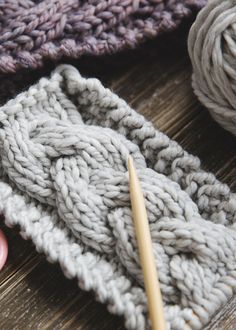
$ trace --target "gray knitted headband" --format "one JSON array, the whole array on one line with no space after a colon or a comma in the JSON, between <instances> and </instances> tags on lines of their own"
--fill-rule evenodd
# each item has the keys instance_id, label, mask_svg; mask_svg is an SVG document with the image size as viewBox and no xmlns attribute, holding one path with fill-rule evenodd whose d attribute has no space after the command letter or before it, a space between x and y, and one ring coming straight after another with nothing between
<instances>
[{"instance_id":1,"label":"gray knitted headband","mask_svg":"<svg viewBox=\"0 0 236 330\"><path fill-rule=\"evenodd\" d=\"M227 185L221 184L213 175L202 170L199 159L187 153L176 143L160 132L109 90L104 88L97 79L83 79L77 70L70 66L59 66L49 79L44 79L0 108L0 211L5 217L7 226L19 225L23 237L32 239L38 251L45 253L50 262L59 262L65 275L70 278L76 277L81 288L94 291L98 300L108 305L109 311L124 316L127 329L148 329L147 306L130 209L127 166L127 155L132 154L144 192L165 307L165 316L170 329L201 329L212 316L236 291L236 226L236 198Z\"/></svg>"},{"instance_id":2,"label":"gray knitted headband","mask_svg":"<svg viewBox=\"0 0 236 330\"><path fill-rule=\"evenodd\" d=\"M164 32L173 31L186 17L190 17L206 4L206 0L92 0L88 1L70 0L42 0L38 1L24 0L0 0L0 71L7 72L15 72L20 68L36 68L42 66L44 59L59 60L62 56L77 58L83 55L101 55L114 53L127 48L134 48L147 39L151 39Z\"/></svg>"}]
</instances>

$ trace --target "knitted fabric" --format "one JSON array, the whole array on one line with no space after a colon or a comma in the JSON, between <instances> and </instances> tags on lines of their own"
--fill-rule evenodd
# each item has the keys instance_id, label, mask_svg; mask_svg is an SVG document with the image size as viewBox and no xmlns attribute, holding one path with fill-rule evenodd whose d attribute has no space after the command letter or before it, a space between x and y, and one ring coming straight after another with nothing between
<instances>
[{"instance_id":1,"label":"knitted fabric","mask_svg":"<svg viewBox=\"0 0 236 330\"><path fill-rule=\"evenodd\" d=\"M111 54L126 48L133 48L144 41L155 37L161 33L174 30L185 18L193 15L205 4L206 0L93 0L86 1L72 0L43 0L39 1L23 0L0 0L0 72L14 72L21 68L33 68L40 67L45 59L57 60L64 56L75 58L85 55L94 55Z\"/></svg>"},{"instance_id":2,"label":"knitted fabric","mask_svg":"<svg viewBox=\"0 0 236 330\"><path fill-rule=\"evenodd\" d=\"M236 72L235 66L236 62L236 2L233 0L214 0L209 2L207 6L199 13L195 23L190 30L188 44L189 52L193 66L193 88L200 101L208 108L213 118L222 126L227 130L236 135L236 94L235 90Z\"/></svg>"},{"instance_id":3,"label":"knitted fabric","mask_svg":"<svg viewBox=\"0 0 236 330\"><path fill-rule=\"evenodd\" d=\"M131 214L127 166L127 156L132 154L144 194L150 225L154 252L158 268L166 318L169 329L201 329L210 318L236 291L236 195L230 192L229 187L219 182L214 175L201 170L199 159L185 152L179 145L157 130L140 115L130 108L124 101L102 86L98 79L83 79L77 70L70 66L59 66L49 79L44 79L0 108L0 162L1 166L0 197L0 209L8 226L19 225L23 237L32 239L38 251L43 251L51 262L59 262L65 275L70 278L76 277L81 288L94 291L98 300L108 305L109 311L124 316L127 329L149 329L146 299Z\"/></svg>"}]
</instances>

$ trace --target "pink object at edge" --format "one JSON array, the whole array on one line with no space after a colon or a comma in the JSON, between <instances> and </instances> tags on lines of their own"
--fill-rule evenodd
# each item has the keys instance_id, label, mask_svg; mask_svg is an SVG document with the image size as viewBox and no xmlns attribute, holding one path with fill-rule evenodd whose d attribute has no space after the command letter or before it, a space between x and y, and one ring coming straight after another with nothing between
<instances>
[{"instance_id":1,"label":"pink object at edge","mask_svg":"<svg viewBox=\"0 0 236 330\"><path fill-rule=\"evenodd\" d=\"M2 231L1 229L0 232L0 271L1 271L6 262L7 257L8 253L8 246L6 238L3 232Z\"/></svg>"}]
</instances>

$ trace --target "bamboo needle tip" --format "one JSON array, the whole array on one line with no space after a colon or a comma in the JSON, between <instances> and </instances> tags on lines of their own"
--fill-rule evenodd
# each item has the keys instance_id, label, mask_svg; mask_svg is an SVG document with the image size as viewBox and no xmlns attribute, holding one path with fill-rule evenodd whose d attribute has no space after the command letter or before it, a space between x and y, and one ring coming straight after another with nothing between
<instances>
[{"instance_id":1,"label":"bamboo needle tip","mask_svg":"<svg viewBox=\"0 0 236 330\"><path fill-rule=\"evenodd\" d=\"M133 160L130 154L128 157L128 170L130 171L133 166Z\"/></svg>"},{"instance_id":2,"label":"bamboo needle tip","mask_svg":"<svg viewBox=\"0 0 236 330\"><path fill-rule=\"evenodd\" d=\"M136 174L135 166L134 165L133 159L129 154L128 159L128 168L129 178L130 184L132 187L137 180L138 180Z\"/></svg>"}]
</instances>

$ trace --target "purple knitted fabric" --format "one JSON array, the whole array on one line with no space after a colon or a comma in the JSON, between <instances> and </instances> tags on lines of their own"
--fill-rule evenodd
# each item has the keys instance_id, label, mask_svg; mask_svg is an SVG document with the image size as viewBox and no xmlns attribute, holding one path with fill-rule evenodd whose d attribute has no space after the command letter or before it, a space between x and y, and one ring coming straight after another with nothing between
<instances>
[{"instance_id":1,"label":"purple knitted fabric","mask_svg":"<svg viewBox=\"0 0 236 330\"><path fill-rule=\"evenodd\" d=\"M20 68L36 68L42 66L44 59L58 60L63 56L75 58L85 55L95 55L110 54L128 48L134 48L143 41L153 38L162 33L176 29L183 19L192 15L204 6L207 0L90 0L86 1L74 0L0 0L0 72L15 72Z\"/></svg>"}]
</instances>

